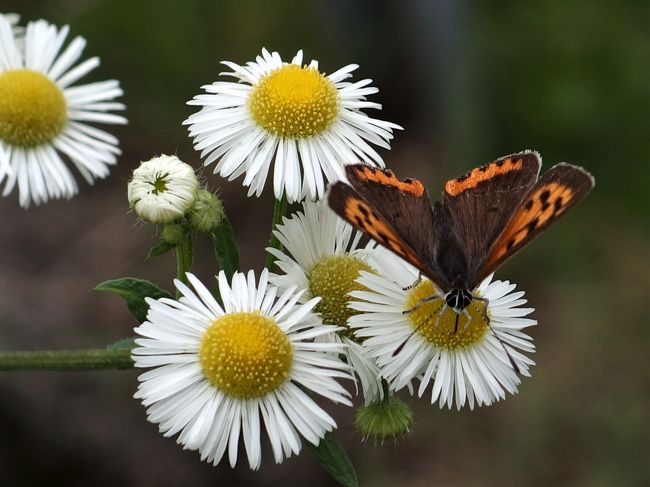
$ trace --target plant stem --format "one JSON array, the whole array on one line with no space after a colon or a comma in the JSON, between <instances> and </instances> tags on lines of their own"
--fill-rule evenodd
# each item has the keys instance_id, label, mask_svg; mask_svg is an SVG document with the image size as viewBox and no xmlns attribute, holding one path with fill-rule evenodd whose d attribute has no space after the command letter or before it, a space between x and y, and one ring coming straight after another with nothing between
<instances>
[{"instance_id":1,"label":"plant stem","mask_svg":"<svg viewBox=\"0 0 650 487\"><path fill-rule=\"evenodd\" d=\"M130 347L120 349L99 349L77 350L45 351L0 351L0 371L25 370L87 370L110 369L124 369L133 368Z\"/></svg>"},{"instance_id":2,"label":"plant stem","mask_svg":"<svg viewBox=\"0 0 650 487\"><path fill-rule=\"evenodd\" d=\"M269 241L269 247L277 249L281 249L282 246L277 238L273 233L277 225L281 222L286 210L287 204L286 194L284 192L280 200L275 200L271 230ZM268 254L266 265L266 267L269 271L273 270L275 256Z\"/></svg>"},{"instance_id":3,"label":"plant stem","mask_svg":"<svg viewBox=\"0 0 650 487\"><path fill-rule=\"evenodd\" d=\"M192 263L192 239L191 232L187 231L175 248L176 258L176 277L182 282L187 284L186 272L190 270ZM176 298L180 297L179 291L176 291Z\"/></svg>"}]
</instances>

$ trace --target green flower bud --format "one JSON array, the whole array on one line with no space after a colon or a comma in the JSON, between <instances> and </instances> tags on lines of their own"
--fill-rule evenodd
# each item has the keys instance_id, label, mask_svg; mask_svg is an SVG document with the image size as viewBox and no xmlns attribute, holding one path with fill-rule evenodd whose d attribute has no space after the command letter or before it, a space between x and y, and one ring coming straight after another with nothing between
<instances>
[{"instance_id":1,"label":"green flower bud","mask_svg":"<svg viewBox=\"0 0 650 487\"><path fill-rule=\"evenodd\" d=\"M222 202L216 195L205 189L199 189L196 194L196 198L193 206L188 215L188 219L192 227L197 230L204 233L209 233L219 225L224 216L224 211Z\"/></svg>"},{"instance_id":2,"label":"green flower bud","mask_svg":"<svg viewBox=\"0 0 650 487\"><path fill-rule=\"evenodd\" d=\"M370 439L382 442L387 439L396 439L405 434L411 431L413 420L413 414L409 406L393 395L386 394L383 399L379 399L371 404L358 408L356 415L356 427L364 439Z\"/></svg>"},{"instance_id":3,"label":"green flower bud","mask_svg":"<svg viewBox=\"0 0 650 487\"><path fill-rule=\"evenodd\" d=\"M186 235L187 231L181 224L172 223L164 225L162 233L162 239L167 243L171 245L178 245Z\"/></svg>"}]
</instances>

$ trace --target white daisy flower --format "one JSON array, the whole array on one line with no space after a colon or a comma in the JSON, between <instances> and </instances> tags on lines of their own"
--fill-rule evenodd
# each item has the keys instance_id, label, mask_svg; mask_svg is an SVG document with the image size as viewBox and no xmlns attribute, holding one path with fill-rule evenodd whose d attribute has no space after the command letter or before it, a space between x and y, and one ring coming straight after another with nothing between
<instances>
[{"instance_id":1,"label":"white daisy flower","mask_svg":"<svg viewBox=\"0 0 650 487\"><path fill-rule=\"evenodd\" d=\"M128 184L128 196L129 204L142 219L156 224L169 223L182 217L192 208L196 198L199 184L193 168L180 160L175 156L162 155L141 163L139 167L133 171L132 179Z\"/></svg>"},{"instance_id":2,"label":"white daisy flower","mask_svg":"<svg viewBox=\"0 0 650 487\"><path fill-rule=\"evenodd\" d=\"M13 32L11 24L5 16L0 15L0 131L0 183L6 179L3 196L7 195L18 185L20 206L27 207L32 203L40 204L51 198L70 198L78 192L77 184L61 153L76 167L87 182L92 185L94 179L106 177L120 152L116 137L88 123L125 124L126 118L107 112L124 109L124 105L111 100L123 94L118 82L114 80L75 86L71 85L99 65L99 58L91 58L73 67L80 57L85 46L85 40L78 36L61 50L69 30L67 26L59 29L43 20L28 23L22 36Z\"/></svg>"},{"instance_id":3,"label":"white daisy flower","mask_svg":"<svg viewBox=\"0 0 650 487\"><path fill-rule=\"evenodd\" d=\"M381 109L381 104L367 101L365 96L377 93L379 89L369 86L372 80L366 79L353 83L345 81L358 66L352 63L328 75L319 72L317 61L312 60L309 65L303 65L303 53L299 51L290 63L283 62L279 54L263 49L261 56L243 66L230 62L222 62L233 71L220 74L235 77L237 82L218 81L202 87L208 94L198 95L188 104L202 106L201 110L188 118L185 122L206 166L219 159L214 171L231 180L245 173L243 184L249 188L248 195L261 195L271 164L275 160L273 183L276 199L285 194L289 202L319 199L324 195L325 182L344 178L343 164L362 162L374 166L384 167L383 159L368 143L388 149L393 129L402 129L398 125L369 117L360 110L367 108Z\"/></svg>"},{"instance_id":4,"label":"white daisy flower","mask_svg":"<svg viewBox=\"0 0 650 487\"><path fill-rule=\"evenodd\" d=\"M383 396L379 370L375 362L365 351L347 325L348 318L355 312L347 306L350 291L364 289L356 281L361 270L373 271L367 260L375 244L371 242L363 248L358 247L361 234L340 218L322 200L317 202L303 202L303 211L284 219L274 232L285 251L272 248L266 248L276 259L275 264L284 274L271 276L271 281L281 289L287 289L293 286L307 290L304 300L314 297L322 298L315 310L321 314L324 323L341 327L341 331L329 338L346 344L345 357L359 377L366 403Z\"/></svg>"},{"instance_id":5,"label":"white daisy flower","mask_svg":"<svg viewBox=\"0 0 650 487\"><path fill-rule=\"evenodd\" d=\"M312 398L309 393L317 394L338 403L349 404L348 393L335 379L351 378L337 355L343 351L344 345L329 343L315 343L314 339L332 332L336 327L323 326L319 318L311 312L318 300L297 304L302 294L290 289L277 297L277 288L268 285L268 272L264 270L257 285L254 272L234 274L231 286L222 271L217 278L223 306L219 304L205 286L192 275L186 274L194 291L176 279L175 284L182 296L178 301L170 299L149 300L148 320L134 330L140 335L132 356L136 367L154 367L139 377L140 384L135 395L147 408L148 417L167 436L179 435L177 441L187 449L198 450L202 459L217 465L227 450L230 466L236 466L240 436L243 440L250 468L257 469L261 463L261 428L266 430L277 463L301 450L301 436L314 445L336 426L335 422Z\"/></svg>"},{"instance_id":6,"label":"white daisy flower","mask_svg":"<svg viewBox=\"0 0 650 487\"><path fill-rule=\"evenodd\" d=\"M368 289L350 293L357 301L352 301L349 306L361 312L349 318L349 324L358 336L364 339L363 345L376 360L394 391L409 385L413 379L419 379L418 396L422 396L432 381L431 402L451 408L454 401L458 410L467 402L471 410L475 404L488 405L505 397L505 391L514 394L520 381L519 374L530 377L529 366L535 363L519 351L534 353L533 339L520 330L536 324L535 320L526 318L534 309L520 307L526 303L523 291L513 292L516 286L506 281L491 281L492 275L485 279L472 293L488 300L487 308L477 299L467 308L472 321L448 308L441 317L442 298L422 304L409 313L404 311L411 309L423 298L433 295L436 289L431 281L424 279L413 289L404 289L417 281L418 273L416 269L385 249L378 249L370 262L380 274L363 272L358 282ZM489 322L485 320L484 310L489 318Z\"/></svg>"}]
</instances>

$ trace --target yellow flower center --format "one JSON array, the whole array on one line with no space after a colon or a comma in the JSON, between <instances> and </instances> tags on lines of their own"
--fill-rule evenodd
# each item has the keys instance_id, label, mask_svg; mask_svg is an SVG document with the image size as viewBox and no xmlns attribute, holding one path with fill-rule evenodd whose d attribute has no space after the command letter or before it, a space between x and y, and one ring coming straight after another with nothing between
<instances>
[{"instance_id":1,"label":"yellow flower center","mask_svg":"<svg viewBox=\"0 0 650 487\"><path fill-rule=\"evenodd\" d=\"M337 90L333 83L316 69L289 64L276 69L260 79L253 89L248 100L248 107L255 122L269 132L281 137L296 138L303 138L320 134L332 125L338 115L339 107Z\"/></svg>"},{"instance_id":2,"label":"yellow flower center","mask_svg":"<svg viewBox=\"0 0 650 487\"><path fill-rule=\"evenodd\" d=\"M347 321L349 317L359 313L347 306L350 299L349 292L357 290L368 290L355 281L359 276L360 270L375 272L368 264L350 255L338 255L322 258L316 263L307 274L310 296L322 297L315 310L321 314L324 323L347 327ZM352 331L346 328L345 335L354 338Z\"/></svg>"},{"instance_id":3,"label":"yellow flower center","mask_svg":"<svg viewBox=\"0 0 650 487\"><path fill-rule=\"evenodd\" d=\"M289 340L274 320L263 316L256 312L239 312L217 318L205 332L200 344L199 359L204 374L213 385L231 397L247 399L263 396L281 386L289 377L293 361L293 351Z\"/></svg>"},{"instance_id":4,"label":"yellow flower center","mask_svg":"<svg viewBox=\"0 0 650 487\"><path fill-rule=\"evenodd\" d=\"M468 318L462 314L458 315L449 307L441 317L440 313L444 304L444 298L439 298L429 302L422 304L415 310L407 314L408 319L413 329L436 347L453 350L469 347L480 341L488 330L489 325L483 313L483 304L475 299L466 309L471 317L468 325ZM405 305L407 310L411 308L420 300L434 294L434 287L431 281L425 280L416 287L408 294Z\"/></svg>"},{"instance_id":5,"label":"yellow flower center","mask_svg":"<svg viewBox=\"0 0 650 487\"><path fill-rule=\"evenodd\" d=\"M0 75L0 138L9 145L24 147L33 147L52 140L64 129L67 121L67 108L62 90L49 79L39 72L27 69L16 69L6 71Z\"/></svg>"}]
</instances>

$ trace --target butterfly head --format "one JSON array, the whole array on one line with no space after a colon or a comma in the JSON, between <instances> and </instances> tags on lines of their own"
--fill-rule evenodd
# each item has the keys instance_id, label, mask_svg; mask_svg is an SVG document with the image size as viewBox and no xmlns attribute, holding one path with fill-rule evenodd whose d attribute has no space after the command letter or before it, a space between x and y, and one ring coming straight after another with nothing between
<instances>
[{"instance_id":1,"label":"butterfly head","mask_svg":"<svg viewBox=\"0 0 650 487\"><path fill-rule=\"evenodd\" d=\"M462 313L465 308L470 305L473 299L473 295L469 290L462 288L454 288L446 293L444 298L447 306L452 309L458 314Z\"/></svg>"}]
</instances>

